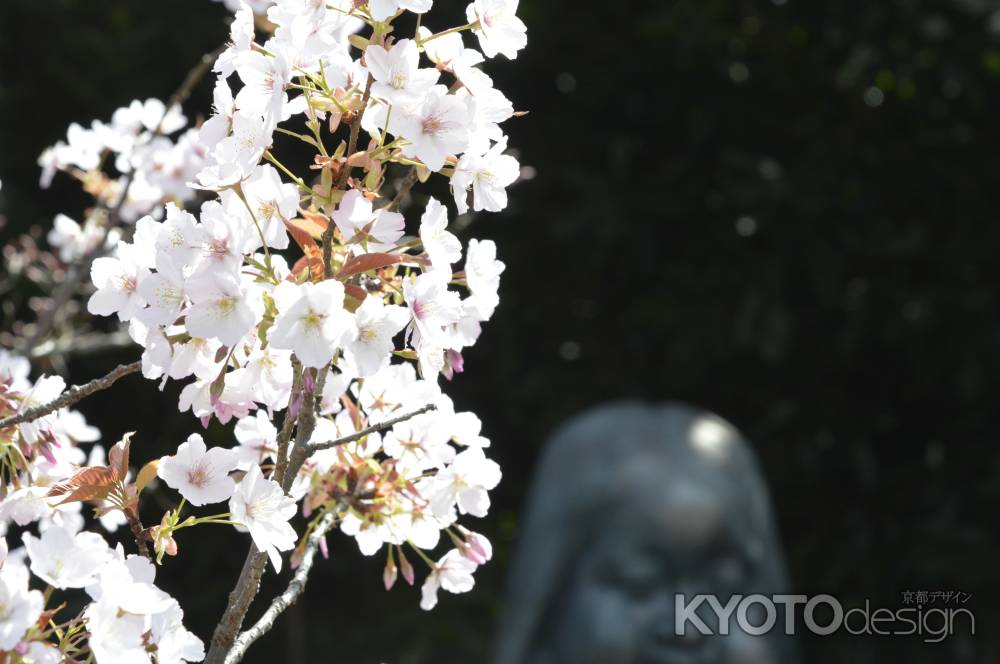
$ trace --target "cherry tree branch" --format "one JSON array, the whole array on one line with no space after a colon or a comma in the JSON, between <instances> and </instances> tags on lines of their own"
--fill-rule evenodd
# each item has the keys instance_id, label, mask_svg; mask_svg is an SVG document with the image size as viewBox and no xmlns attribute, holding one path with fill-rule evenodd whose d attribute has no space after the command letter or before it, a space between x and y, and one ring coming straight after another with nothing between
<instances>
[{"instance_id":1,"label":"cherry tree branch","mask_svg":"<svg viewBox=\"0 0 1000 664\"><path fill-rule=\"evenodd\" d=\"M335 447L359 440L373 433L380 432L402 422L419 415L436 409L436 405L432 404L429 404L417 410L382 422L374 425L350 435L331 441L319 443L315 443L309 446L310 453Z\"/></svg>"},{"instance_id":2,"label":"cherry tree branch","mask_svg":"<svg viewBox=\"0 0 1000 664\"><path fill-rule=\"evenodd\" d=\"M362 99L361 107L350 126L349 140L342 171L334 189L340 190L346 187L352 168L349 164L349 160L356 150L361 121L370 97L371 89L374 80L373 76L369 74ZM335 225L331 220L321 237L322 255L325 278L334 278L332 263L332 242Z\"/></svg>"},{"instance_id":3,"label":"cherry tree branch","mask_svg":"<svg viewBox=\"0 0 1000 664\"><path fill-rule=\"evenodd\" d=\"M281 484L286 471L288 460L288 446L296 420L291 414L294 401L301 390L302 380L302 367L296 356L292 354L291 359L293 370L293 377L288 406L285 411L282 427L277 437L277 449L275 467L273 479Z\"/></svg>"},{"instance_id":4,"label":"cherry tree branch","mask_svg":"<svg viewBox=\"0 0 1000 664\"><path fill-rule=\"evenodd\" d=\"M0 421L0 429L1 429L36 420L56 410L75 404L91 394L108 388L120 378L141 371L141 360L125 365L120 365L105 376L93 380L82 385L72 387L59 397L50 402L24 410Z\"/></svg>"},{"instance_id":5,"label":"cherry tree branch","mask_svg":"<svg viewBox=\"0 0 1000 664\"><path fill-rule=\"evenodd\" d=\"M280 480L283 490L288 493L302 465L311 453L309 442L315 428L317 406L316 402L321 396L328 370L324 367L313 381L310 389L303 389L302 407L299 413L295 439L288 467L283 478ZM310 369L303 369L303 383L307 385L306 374Z\"/></svg>"},{"instance_id":6,"label":"cherry tree branch","mask_svg":"<svg viewBox=\"0 0 1000 664\"><path fill-rule=\"evenodd\" d=\"M260 582L268 560L267 555L258 551L252 542L247 557L222 618L214 631L209 651L205 659L205 664L223 664L239 633L245 616L259 589ZM316 399L321 397L323 383L322 377L314 383L311 390L305 390L304 368L301 383L302 406L296 419L296 437L292 453L280 476L275 472L275 478L287 494L300 468L308 454L308 442L315 424ZM281 433L287 431L284 424ZM287 437L284 446L287 450ZM287 430L290 436L290 426Z\"/></svg>"},{"instance_id":7,"label":"cherry tree branch","mask_svg":"<svg viewBox=\"0 0 1000 664\"><path fill-rule=\"evenodd\" d=\"M412 188L418 182L418 170L416 166L411 166L405 178L399 187L395 196L391 202L387 207L387 211L397 211L405 198Z\"/></svg>"},{"instance_id":8,"label":"cherry tree branch","mask_svg":"<svg viewBox=\"0 0 1000 664\"><path fill-rule=\"evenodd\" d=\"M273 599L269 607L256 623L237 637L224 660L224 664L236 664L241 661L249 646L271 629L279 616L295 602L304 590L320 543L336 522L336 514L332 511L324 515L307 539L301 562L285 591Z\"/></svg>"},{"instance_id":9,"label":"cherry tree branch","mask_svg":"<svg viewBox=\"0 0 1000 664\"><path fill-rule=\"evenodd\" d=\"M351 124L350 131L349 140L345 157L349 160L356 150L362 118L370 98L371 89L374 82L374 76L369 73L365 89L363 95L359 111ZM346 187L352 169L348 160L345 164L336 187L338 190Z\"/></svg>"},{"instance_id":10,"label":"cherry tree branch","mask_svg":"<svg viewBox=\"0 0 1000 664\"><path fill-rule=\"evenodd\" d=\"M246 613L259 588L260 581L268 559L267 554L259 551L255 544L251 543L245 562L234 590L230 593L228 606L213 634L209 651L205 659L205 664L224 664L227 652L235 641L235 636L239 631Z\"/></svg>"},{"instance_id":11,"label":"cherry tree branch","mask_svg":"<svg viewBox=\"0 0 1000 664\"><path fill-rule=\"evenodd\" d=\"M237 637L246 613L259 589L260 580L267 563L267 557L252 545L224 615L213 635L210 650L205 660L206 664L227 664L240 661L248 646L269 629L278 615L287 608L302 591L309 568L303 573L300 582L298 572L288 590L272 602L265 617L273 610L274 614L262 627L260 621L247 631ZM287 467L281 480L282 487L287 491L305 460L315 451L326 449L358 440L372 433L378 432L419 415L436 409L435 404L429 404L417 410L385 421L348 436L332 441L315 444L307 443L315 422L315 400L321 396L323 382L317 379L315 392L304 392L302 408L299 414L297 435ZM290 591L291 599L282 604L283 599ZM246 635L246 641L241 645L241 641Z\"/></svg>"}]
</instances>

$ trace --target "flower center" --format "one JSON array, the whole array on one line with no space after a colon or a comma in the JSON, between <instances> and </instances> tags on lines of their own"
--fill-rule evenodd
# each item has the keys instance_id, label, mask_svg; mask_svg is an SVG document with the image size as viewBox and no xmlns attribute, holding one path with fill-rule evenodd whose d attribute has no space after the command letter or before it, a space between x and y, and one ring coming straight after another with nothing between
<instances>
[{"instance_id":1,"label":"flower center","mask_svg":"<svg viewBox=\"0 0 1000 664\"><path fill-rule=\"evenodd\" d=\"M261 217L269 222L276 210L276 203L272 201L273 202L262 202L258 208L258 212Z\"/></svg>"},{"instance_id":2,"label":"flower center","mask_svg":"<svg viewBox=\"0 0 1000 664\"><path fill-rule=\"evenodd\" d=\"M311 310L303 317L303 322L306 327L312 329L318 329L322 322L323 316L315 311Z\"/></svg>"},{"instance_id":3,"label":"flower center","mask_svg":"<svg viewBox=\"0 0 1000 664\"><path fill-rule=\"evenodd\" d=\"M170 286L164 286L157 289L156 293L158 298L163 301L177 303L183 300L183 293L179 290Z\"/></svg>"},{"instance_id":4,"label":"flower center","mask_svg":"<svg viewBox=\"0 0 1000 664\"><path fill-rule=\"evenodd\" d=\"M228 254L228 246L225 240L216 239L209 242L207 248L208 253L216 257L220 257Z\"/></svg>"},{"instance_id":5,"label":"flower center","mask_svg":"<svg viewBox=\"0 0 1000 664\"><path fill-rule=\"evenodd\" d=\"M135 278L125 275L118 276L118 282L120 290L127 293L133 293L136 288L136 282Z\"/></svg>"},{"instance_id":6,"label":"flower center","mask_svg":"<svg viewBox=\"0 0 1000 664\"><path fill-rule=\"evenodd\" d=\"M227 315L232 313L235 309L238 301L235 296L226 296L218 299L216 306L218 312L222 315Z\"/></svg>"},{"instance_id":7,"label":"flower center","mask_svg":"<svg viewBox=\"0 0 1000 664\"><path fill-rule=\"evenodd\" d=\"M423 120L422 129L425 134L436 134L441 130L444 124L441 119L435 116L431 116Z\"/></svg>"},{"instance_id":8,"label":"flower center","mask_svg":"<svg viewBox=\"0 0 1000 664\"><path fill-rule=\"evenodd\" d=\"M390 76L390 84L394 89L399 90L404 89L408 81L408 77L405 71L393 71Z\"/></svg>"},{"instance_id":9,"label":"flower center","mask_svg":"<svg viewBox=\"0 0 1000 664\"><path fill-rule=\"evenodd\" d=\"M191 484L198 487L203 486L208 480L208 474L205 468L199 465L191 468L188 472L188 479Z\"/></svg>"}]
</instances>

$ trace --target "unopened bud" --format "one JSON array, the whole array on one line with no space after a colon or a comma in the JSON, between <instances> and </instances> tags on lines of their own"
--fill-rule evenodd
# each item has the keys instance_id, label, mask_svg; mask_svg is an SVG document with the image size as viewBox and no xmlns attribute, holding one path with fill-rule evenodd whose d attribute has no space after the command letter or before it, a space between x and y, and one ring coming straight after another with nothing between
<instances>
[{"instance_id":1,"label":"unopened bud","mask_svg":"<svg viewBox=\"0 0 1000 664\"><path fill-rule=\"evenodd\" d=\"M390 557L387 561L383 573L383 581L386 591L388 591L392 588L396 581L398 576L398 568L395 562L391 556L391 548L390 550Z\"/></svg>"},{"instance_id":2,"label":"unopened bud","mask_svg":"<svg viewBox=\"0 0 1000 664\"><path fill-rule=\"evenodd\" d=\"M399 563L402 574L404 578L409 585L414 585L415 577L414 569L403 552L402 548L398 549L399 555Z\"/></svg>"}]
</instances>

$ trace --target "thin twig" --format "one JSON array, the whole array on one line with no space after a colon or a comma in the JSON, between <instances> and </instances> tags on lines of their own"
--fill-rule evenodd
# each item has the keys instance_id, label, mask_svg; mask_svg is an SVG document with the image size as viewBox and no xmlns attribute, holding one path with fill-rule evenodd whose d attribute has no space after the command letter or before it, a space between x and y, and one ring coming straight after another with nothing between
<instances>
[{"instance_id":1,"label":"thin twig","mask_svg":"<svg viewBox=\"0 0 1000 664\"><path fill-rule=\"evenodd\" d=\"M359 110L354 120L351 124L349 140L347 150L345 156L348 160L345 164L336 187L339 190L345 188L352 170L349 160L356 150L362 118L370 98L371 89L374 81L373 75L369 74Z\"/></svg>"},{"instance_id":2,"label":"thin twig","mask_svg":"<svg viewBox=\"0 0 1000 664\"><path fill-rule=\"evenodd\" d=\"M285 591L273 599L269 607L254 625L240 634L225 657L224 664L236 664L241 661L249 646L271 629L279 616L295 602L304 590L321 541L336 522L336 514L332 511L324 515L307 539L301 562Z\"/></svg>"},{"instance_id":3,"label":"thin twig","mask_svg":"<svg viewBox=\"0 0 1000 664\"><path fill-rule=\"evenodd\" d=\"M407 420L419 415L436 409L436 405L429 404L417 410L385 421L344 437L331 441L320 443L315 443L309 446L310 453L335 447L359 440L373 433L379 432Z\"/></svg>"},{"instance_id":4,"label":"thin twig","mask_svg":"<svg viewBox=\"0 0 1000 664\"><path fill-rule=\"evenodd\" d=\"M108 388L121 377L141 371L141 360L125 365L121 365L103 377L95 379L82 385L72 387L59 397L50 402L27 409L0 421L0 429L1 429L36 420L54 411L74 404L93 393Z\"/></svg>"},{"instance_id":5,"label":"thin twig","mask_svg":"<svg viewBox=\"0 0 1000 664\"><path fill-rule=\"evenodd\" d=\"M349 160L356 150L362 117L366 109L374 80L373 76L369 74L362 99L361 107L350 127L349 141L341 174L335 186L335 190L343 190L346 186L352 169ZM332 263L332 243L335 224L329 223L322 235L322 254L325 278L334 278Z\"/></svg>"},{"instance_id":6,"label":"thin twig","mask_svg":"<svg viewBox=\"0 0 1000 664\"><path fill-rule=\"evenodd\" d=\"M316 416L316 394L321 392L325 381L322 376L312 382L312 390L303 389L302 407L299 413L296 431L296 437L285 474L281 482L283 490L288 493L303 464L311 453L309 441L315 428ZM304 369L303 377L309 369ZM327 371L324 366L323 371Z\"/></svg>"},{"instance_id":7,"label":"thin twig","mask_svg":"<svg viewBox=\"0 0 1000 664\"><path fill-rule=\"evenodd\" d=\"M280 484L283 480L288 462L288 446L296 420L291 413L293 403L301 390L302 380L302 368L301 364L293 353L291 360L293 371L293 380L288 405L285 411L282 427L277 437L277 447L275 467L273 479Z\"/></svg>"},{"instance_id":8,"label":"thin twig","mask_svg":"<svg viewBox=\"0 0 1000 664\"><path fill-rule=\"evenodd\" d=\"M123 511L131 530L136 543L139 554L152 562L153 556L148 547L147 542L143 533L144 529L136 511L131 508Z\"/></svg>"},{"instance_id":9,"label":"thin twig","mask_svg":"<svg viewBox=\"0 0 1000 664\"><path fill-rule=\"evenodd\" d=\"M391 202L387 207L387 211L397 211L408 193L418 181L418 170L416 166L411 166L404 181L401 183L395 196Z\"/></svg>"}]
</instances>

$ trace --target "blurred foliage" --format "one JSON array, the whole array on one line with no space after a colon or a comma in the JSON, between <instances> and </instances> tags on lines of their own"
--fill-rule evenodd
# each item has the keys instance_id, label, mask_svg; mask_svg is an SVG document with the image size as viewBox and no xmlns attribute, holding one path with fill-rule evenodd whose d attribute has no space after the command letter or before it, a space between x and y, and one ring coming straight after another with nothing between
<instances>
[{"instance_id":1,"label":"blurred foliage","mask_svg":"<svg viewBox=\"0 0 1000 664\"><path fill-rule=\"evenodd\" d=\"M805 642L806 662L984 662L1000 660L1000 637L987 630L1000 616L988 597L998 586L1000 471L995 400L1000 390L1000 299L997 150L1000 145L1000 2L990 0L807 3L802 0L692 0L598 3L522 0L520 12L529 27L529 47L514 63L496 62L489 72L528 117L508 123L511 142L535 176L516 186L504 215L476 218L464 235L494 238L507 265L501 307L450 389L459 407L478 411L506 475L481 530L495 540L498 554L469 595L447 596L431 615L419 611L416 590L380 591L380 559L363 559L345 537L331 539L331 561L317 572L302 602L246 661L321 661L414 663L475 661L486 651L501 604L504 570L516 537L517 515L541 444L558 422L582 408L618 397L685 400L719 412L755 440L772 490L797 592L830 592L850 604L898 605L902 590L960 590L973 593L978 635L929 647L914 637L870 640L845 635ZM225 11L208 0L139 1L5 0L0 5L0 209L9 219L2 238L48 223L57 210L73 215L85 202L65 178L50 192L37 192L34 160L43 148L63 136L68 122L104 118L131 98L166 97L196 59L221 41ZM130 378L130 383L85 403L84 410L113 442L122 431L138 429L134 454L161 455L198 426L188 415L172 417L177 390ZM197 552L181 537L181 559L164 565L160 579L185 605L188 625L207 639L248 541L221 529ZM102 372L118 358L88 357L70 364L77 382ZM436 21L463 16L461 2L438 0ZM210 87L203 84L187 110L208 109ZM269 573L264 593L278 587ZM221 428L207 439L227 441Z\"/></svg>"}]
</instances>

